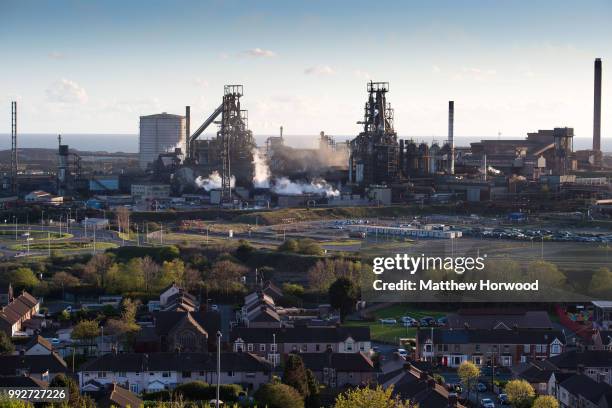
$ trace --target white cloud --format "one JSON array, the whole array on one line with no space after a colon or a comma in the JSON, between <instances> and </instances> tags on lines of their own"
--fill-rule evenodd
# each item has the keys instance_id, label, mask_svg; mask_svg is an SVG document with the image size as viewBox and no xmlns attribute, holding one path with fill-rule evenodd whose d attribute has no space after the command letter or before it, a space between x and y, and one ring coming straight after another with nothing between
<instances>
[{"instance_id":1,"label":"white cloud","mask_svg":"<svg viewBox=\"0 0 612 408\"><path fill-rule=\"evenodd\" d=\"M85 104L88 100L88 96L86 90L77 83L67 79L62 79L54 83L48 88L46 90L47 101L55 103L74 104Z\"/></svg>"},{"instance_id":2,"label":"white cloud","mask_svg":"<svg viewBox=\"0 0 612 408\"><path fill-rule=\"evenodd\" d=\"M50 52L48 55L49 58L58 60L66 58L66 55L60 52L54 51L55 52Z\"/></svg>"},{"instance_id":3,"label":"white cloud","mask_svg":"<svg viewBox=\"0 0 612 408\"><path fill-rule=\"evenodd\" d=\"M254 57L259 57L266 58L275 57L277 54L273 51L260 48L252 48L254 49L247 50L243 52L243 55Z\"/></svg>"},{"instance_id":4,"label":"white cloud","mask_svg":"<svg viewBox=\"0 0 612 408\"><path fill-rule=\"evenodd\" d=\"M331 67L327 65L316 65L318 66L309 67L304 70L305 75L333 75L335 74L335 70Z\"/></svg>"},{"instance_id":5,"label":"white cloud","mask_svg":"<svg viewBox=\"0 0 612 408\"><path fill-rule=\"evenodd\" d=\"M439 66L435 65L433 65L432 68L432 72L436 73L440 73L441 72L441 68Z\"/></svg>"}]
</instances>

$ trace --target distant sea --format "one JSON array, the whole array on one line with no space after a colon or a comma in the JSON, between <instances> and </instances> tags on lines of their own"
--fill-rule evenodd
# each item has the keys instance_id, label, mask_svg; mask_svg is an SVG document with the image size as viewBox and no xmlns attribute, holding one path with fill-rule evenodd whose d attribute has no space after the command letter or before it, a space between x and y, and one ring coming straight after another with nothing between
<instances>
[{"instance_id":1,"label":"distant sea","mask_svg":"<svg viewBox=\"0 0 612 408\"><path fill-rule=\"evenodd\" d=\"M83 151L100 151L134 153L138 153L138 135L134 134L62 134L62 143L67 144L72 148ZM56 148L58 144L57 134L18 134L18 148ZM284 137L288 145L298 147L318 147L318 135L288 135ZM455 146L469 146L469 143L485 139L499 139L495 136L487 137L481 137L455 136ZM591 149L593 139L584 137L574 137L574 150ZM403 139L412 139L418 142L424 141L430 143L434 140L440 143L444 142L445 136L399 136ZM0 150L10 149L10 134L0 134ZM602 138L602 149L606 152L612 152L612 138ZM266 139L271 135L255 135L256 141L259 146L264 146ZM347 140L355 136L345 135L333 135L338 143ZM518 136L516 137L503 137L500 139L521 139L526 136ZM203 139L213 135L201 135Z\"/></svg>"}]
</instances>

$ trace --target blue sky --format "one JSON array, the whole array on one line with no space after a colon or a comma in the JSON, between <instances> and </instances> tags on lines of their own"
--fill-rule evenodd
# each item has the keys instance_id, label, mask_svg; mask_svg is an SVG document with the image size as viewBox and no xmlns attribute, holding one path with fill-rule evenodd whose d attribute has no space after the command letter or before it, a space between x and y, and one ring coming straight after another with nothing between
<instances>
[{"instance_id":1,"label":"blue sky","mask_svg":"<svg viewBox=\"0 0 612 408\"><path fill-rule=\"evenodd\" d=\"M593 59L601 56L604 68L603 137L612 137L612 79L608 66L612 61L612 1L590 1L396 1L56 1L0 0L0 48L3 54L0 69L0 99L7 109L0 119L0 134L9 130L10 99L20 102L20 130L35 133L138 133L138 116L164 111L181 114L190 103L196 123L206 117L220 101L223 83L242 83L245 87L244 107L249 109L250 124L255 134L273 134L282 124L288 134L309 135L324 130L331 134L357 134L365 96L365 83L370 79L390 82L389 100L396 110L396 128L402 136L446 136L446 109L449 98L456 101L456 134L466 136L518 136L539 128L574 126L577 136L592 136Z\"/></svg>"}]
</instances>

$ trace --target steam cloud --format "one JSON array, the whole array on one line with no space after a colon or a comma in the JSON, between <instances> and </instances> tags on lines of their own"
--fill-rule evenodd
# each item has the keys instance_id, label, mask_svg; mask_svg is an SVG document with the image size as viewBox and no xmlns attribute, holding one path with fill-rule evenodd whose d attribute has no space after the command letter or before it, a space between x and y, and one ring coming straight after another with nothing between
<instances>
[{"instance_id":1,"label":"steam cloud","mask_svg":"<svg viewBox=\"0 0 612 408\"><path fill-rule=\"evenodd\" d=\"M203 188L208 191L215 189L220 189L222 186L222 179L218 171L215 171L206 178L199 176L194 180L198 188ZM235 184L235 177L231 176L230 182L230 186L233 188Z\"/></svg>"},{"instance_id":2,"label":"steam cloud","mask_svg":"<svg viewBox=\"0 0 612 408\"><path fill-rule=\"evenodd\" d=\"M252 151L254 170L255 170L253 179L253 183L256 188L270 188L270 169L265 160L261 155L258 149L254 148Z\"/></svg>"},{"instance_id":3,"label":"steam cloud","mask_svg":"<svg viewBox=\"0 0 612 408\"><path fill-rule=\"evenodd\" d=\"M327 197L332 197L339 196L340 192L323 179L315 179L309 183L299 182L295 182L286 177L282 177L271 181L271 173L268 165L257 149L253 149L252 153L253 159L253 164L255 169L253 181L254 186L258 188L271 188L272 191L278 194L289 195L298 195L306 193L310 193L324 195Z\"/></svg>"}]
</instances>

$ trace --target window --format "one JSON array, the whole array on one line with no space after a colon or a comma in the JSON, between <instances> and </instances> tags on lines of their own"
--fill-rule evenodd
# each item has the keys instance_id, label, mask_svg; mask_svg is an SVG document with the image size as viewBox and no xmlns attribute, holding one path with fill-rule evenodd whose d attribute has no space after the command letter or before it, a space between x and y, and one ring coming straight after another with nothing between
<instances>
[{"instance_id":1,"label":"window","mask_svg":"<svg viewBox=\"0 0 612 408\"><path fill-rule=\"evenodd\" d=\"M351 342L347 342L345 346L346 350L347 351L352 352L353 350L353 343Z\"/></svg>"},{"instance_id":2,"label":"window","mask_svg":"<svg viewBox=\"0 0 612 408\"><path fill-rule=\"evenodd\" d=\"M260 352L265 352L266 350L266 344L260 344Z\"/></svg>"},{"instance_id":3,"label":"window","mask_svg":"<svg viewBox=\"0 0 612 408\"><path fill-rule=\"evenodd\" d=\"M524 353L530 353L530 346L529 344L525 344L524 347Z\"/></svg>"},{"instance_id":4,"label":"window","mask_svg":"<svg viewBox=\"0 0 612 408\"><path fill-rule=\"evenodd\" d=\"M440 343L437 347L439 352L442 352L443 351L443 347Z\"/></svg>"},{"instance_id":5,"label":"window","mask_svg":"<svg viewBox=\"0 0 612 408\"><path fill-rule=\"evenodd\" d=\"M254 344L251 343L247 344L247 350L248 352L252 352L253 350L253 345Z\"/></svg>"},{"instance_id":6,"label":"window","mask_svg":"<svg viewBox=\"0 0 612 408\"><path fill-rule=\"evenodd\" d=\"M479 352L481 349L481 348L480 344L476 344L475 347L475 351Z\"/></svg>"},{"instance_id":7,"label":"window","mask_svg":"<svg viewBox=\"0 0 612 408\"><path fill-rule=\"evenodd\" d=\"M118 372L117 376L120 377L127 377L126 372Z\"/></svg>"},{"instance_id":8,"label":"window","mask_svg":"<svg viewBox=\"0 0 612 408\"><path fill-rule=\"evenodd\" d=\"M544 345L538 344L536 346L536 352L539 353L543 352L545 347Z\"/></svg>"},{"instance_id":9,"label":"window","mask_svg":"<svg viewBox=\"0 0 612 408\"><path fill-rule=\"evenodd\" d=\"M228 377L232 377L234 376L234 372L232 371L228 371L227 374Z\"/></svg>"},{"instance_id":10,"label":"window","mask_svg":"<svg viewBox=\"0 0 612 408\"><path fill-rule=\"evenodd\" d=\"M154 375L154 372L150 372L149 375L152 376Z\"/></svg>"},{"instance_id":11,"label":"window","mask_svg":"<svg viewBox=\"0 0 612 408\"><path fill-rule=\"evenodd\" d=\"M130 384L130 389L132 392L137 394L138 392L138 384Z\"/></svg>"},{"instance_id":12,"label":"window","mask_svg":"<svg viewBox=\"0 0 612 408\"><path fill-rule=\"evenodd\" d=\"M333 349L332 350L332 346L331 344L327 344L326 346L326 350L328 351L332 351Z\"/></svg>"},{"instance_id":13,"label":"window","mask_svg":"<svg viewBox=\"0 0 612 408\"><path fill-rule=\"evenodd\" d=\"M502 356L502 365L505 366L510 366L512 365L512 361L510 356Z\"/></svg>"},{"instance_id":14,"label":"window","mask_svg":"<svg viewBox=\"0 0 612 408\"><path fill-rule=\"evenodd\" d=\"M207 374L203 371L200 371L199 374L199 376L203 377L204 376Z\"/></svg>"},{"instance_id":15,"label":"window","mask_svg":"<svg viewBox=\"0 0 612 408\"><path fill-rule=\"evenodd\" d=\"M165 371L167 372L162 372L162 377L166 378L170 377L170 372Z\"/></svg>"},{"instance_id":16,"label":"window","mask_svg":"<svg viewBox=\"0 0 612 408\"><path fill-rule=\"evenodd\" d=\"M315 347L317 352L321 351L320 350L320 345L318 344L317 343Z\"/></svg>"},{"instance_id":17,"label":"window","mask_svg":"<svg viewBox=\"0 0 612 408\"><path fill-rule=\"evenodd\" d=\"M293 352L297 352L297 347L295 344L293 347L292 345L292 350Z\"/></svg>"},{"instance_id":18,"label":"window","mask_svg":"<svg viewBox=\"0 0 612 408\"><path fill-rule=\"evenodd\" d=\"M432 345L430 344L426 344L425 347L425 352L429 352L428 353L432 352Z\"/></svg>"},{"instance_id":19,"label":"window","mask_svg":"<svg viewBox=\"0 0 612 408\"><path fill-rule=\"evenodd\" d=\"M106 372L105 372L101 371L103 372L98 372L98 378L106 378Z\"/></svg>"},{"instance_id":20,"label":"window","mask_svg":"<svg viewBox=\"0 0 612 408\"><path fill-rule=\"evenodd\" d=\"M242 352L244 349L244 343L238 342L236 343L235 344L235 351L238 352Z\"/></svg>"},{"instance_id":21,"label":"window","mask_svg":"<svg viewBox=\"0 0 612 408\"><path fill-rule=\"evenodd\" d=\"M186 371L182 372L182 377L185 378L190 378L191 376L191 372L189 371Z\"/></svg>"},{"instance_id":22,"label":"window","mask_svg":"<svg viewBox=\"0 0 612 408\"><path fill-rule=\"evenodd\" d=\"M275 352L277 351L277 344L271 344L270 347L270 351Z\"/></svg>"},{"instance_id":23,"label":"window","mask_svg":"<svg viewBox=\"0 0 612 408\"><path fill-rule=\"evenodd\" d=\"M454 346L454 350L455 352L459 352L460 350L460 346L459 344L455 344Z\"/></svg>"},{"instance_id":24,"label":"window","mask_svg":"<svg viewBox=\"0 0 612 408\"><path fill-rule=\"evenodd\" d=\"M561 352L561 348L559 344L552 344L551 347L551 354L560 354Z\"/></svg>"},{"instance_id":25,"label":"window","mask_svg":"<svg viewBox=\"0 0 612 408\"><path fill-rule=\"evenodd\" d=\"M307 352L308 351L308 347L307 344L303 344L301 348L302 353L303 352Z\"/></svg>"},{"instance_id":26,"label":"window","mask_svg":"<svg viewBox=\"0 0 612 408\"><path fill-rule=\"evenodd\" d=\"M473 359L473 363L477 365L481 365L482 363L482 358L479 356L474 356Z\"/></svg>"},{"instance_id":27,"label":"window","mask_svg":"<svg viewBox=\"0 0 612 408\"><path fill-rule=\"evenodd\" d=\"M360 345L359 347L360 351L365 351L365 345L363 343L359 343Z\"/></svg>"}]
</instances>

